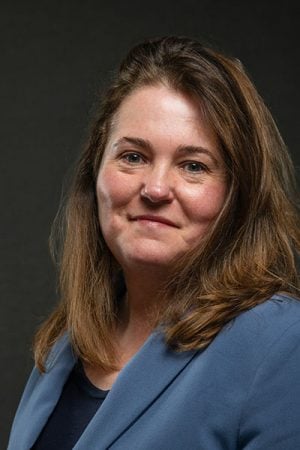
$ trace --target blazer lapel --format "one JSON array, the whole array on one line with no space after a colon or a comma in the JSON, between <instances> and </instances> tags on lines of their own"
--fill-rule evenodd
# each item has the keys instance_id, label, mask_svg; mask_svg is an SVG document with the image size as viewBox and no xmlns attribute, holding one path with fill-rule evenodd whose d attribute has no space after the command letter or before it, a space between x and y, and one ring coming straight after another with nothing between
<instances>
[{"instance_id":1,"label":"blazer lapel","mask_svg":"<svg viewBox=\"0 0 300 450\"><path fill-rule=\"evenodd\" d=\"M35 367L28 382L15 417L10 440L8 450L29 450L35 442L42 429L53 410L60 396L63 387L67 378L75 363L76 359L69 344L67 335L64 335L56 344L47 359L46 366L46 374L40 374Z\"/></svg>"},{"instance_id":2,"label":"blazer lapel","mask_svg":"<svg viewBox=\"0 0 300 450\"><path fill-rule=\"evenodd\" d=\"M176 353L168 349L164 341L163 333L155 331L148 339L139 351L121 371L111 390L100 408L84 432L74 448L74 450L83 450L95 448L102 450L109 448L128 427L137 419L184 368L198 352L194 351L180 353Z\"/></svg>"}]
</instances>

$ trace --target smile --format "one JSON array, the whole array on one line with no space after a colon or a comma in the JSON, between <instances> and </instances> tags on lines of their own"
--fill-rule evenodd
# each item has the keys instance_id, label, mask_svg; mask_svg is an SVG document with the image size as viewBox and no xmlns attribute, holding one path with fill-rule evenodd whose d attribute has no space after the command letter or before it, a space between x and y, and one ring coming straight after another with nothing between
<instances>
[{"instance_id":1,"label":"smile","mask_svg":"<svg viewBox=\"0 0 300 450\"><path fill-rule=\"evenodd\" d=\"M173 222L166 218L161 216L151 215L138 215L140 216L135 216L131 218L131 220L136 221L147 224L158 224L162 225L167 226L178 228L178 226Z\"/></svg>"}]
</instances>

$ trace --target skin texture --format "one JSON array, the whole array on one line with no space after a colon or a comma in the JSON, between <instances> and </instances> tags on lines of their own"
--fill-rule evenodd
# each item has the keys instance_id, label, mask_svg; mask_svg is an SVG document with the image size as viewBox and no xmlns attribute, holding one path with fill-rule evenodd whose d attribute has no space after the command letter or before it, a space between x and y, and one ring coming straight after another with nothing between
<instances>
[{"instance_id":1,"label":"skin texture","mask_svg":"<svg viewBox=\"0 0 300 450\"><path fill-rule=\"evenodd\" d=\"M110 137L105 150L97 181L97 194L100 226L104 237L113 254L127 274L135 273L143 268L150 270L157 268L161 271L166 270L174 260L196 245L219 213L225 201L226 189L224 166L215 137L210 128L204 123L200 109L194 100L182 93L161 85L143 87L134 91L122 103L115 117Z\"/></svg>"}]
</instances>

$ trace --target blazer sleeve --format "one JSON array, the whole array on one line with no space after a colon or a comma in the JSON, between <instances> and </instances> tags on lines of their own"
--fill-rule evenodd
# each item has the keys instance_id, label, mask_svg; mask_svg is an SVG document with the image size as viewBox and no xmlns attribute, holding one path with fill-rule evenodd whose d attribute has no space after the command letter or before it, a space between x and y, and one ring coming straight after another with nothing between
<instances>
[{"instance_id":1,"label":"blazer sleeve","mask_svg":"<svg viewBox=\"0 0 300 450\"><path fill-rule=\"evenodd\" d=\"M300 321L298 320L284 331L278 339L270 345L267 352L259 364L249 390L241 418L240 427L240 440L238 448L242 450L291 450L300 449Z\"/></svg>"}]
</instances>

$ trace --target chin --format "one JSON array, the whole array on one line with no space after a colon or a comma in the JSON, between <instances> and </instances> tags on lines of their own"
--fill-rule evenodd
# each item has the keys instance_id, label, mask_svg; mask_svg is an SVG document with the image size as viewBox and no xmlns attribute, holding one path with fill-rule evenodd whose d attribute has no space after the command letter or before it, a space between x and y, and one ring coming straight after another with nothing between
<instances>
[{"instance_id":1,"label":"chin","mask_svg":"<svg viewBox=\"0 0 300 450\"><path fill-rule=\"evenodd\" d=\"M172 263L172 258L164 257L161 255L156 255L158 256L153 255L149 256L141 255L139 255L126 260L127 265L136 266L140 267L142 266L146 266L165 267L163 268L171 267Z\"/></svg>"},{"instance_id":2,"label":"chin","mask_svg":"<svg viewBox=\"0 0 300 450\"><path fill-rule=\"evenodd\" d=\"M121 266L131 268L152 267L157 267L166 268L171 267L174 260L175 255L170 253L166 254L160 250L156 252L144 252L146 251L133 252L130 254L123 254L120 259Z\"/></svg>"},{"instance_id":3,"label":"chin","mask_svg":"<svg viewBox=\"0 0 300 450\"><path fill-rule=\"evenodd\" d=\"M122 239L121 243L115 240L110 247L112 253L123 269L134 270L138 270L144 267L160 267L166 269L171 268L174 262L187 251L186 247L174 242L172 246L170 242L166 242L151 240L142 240L134 239L136 240L128 239L129 240Z\"/></svg>"}]
</instances>

